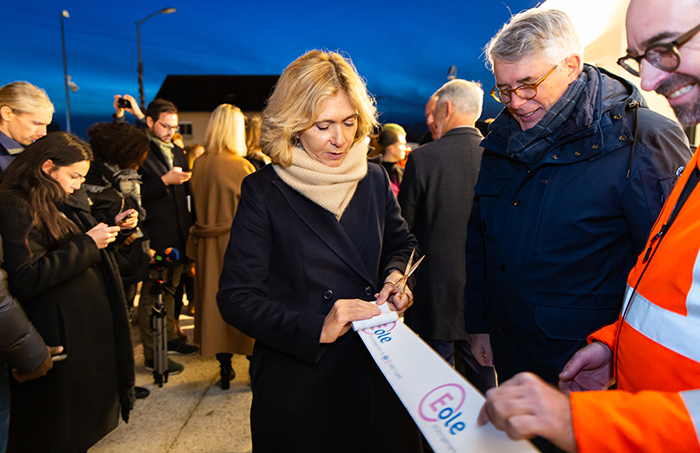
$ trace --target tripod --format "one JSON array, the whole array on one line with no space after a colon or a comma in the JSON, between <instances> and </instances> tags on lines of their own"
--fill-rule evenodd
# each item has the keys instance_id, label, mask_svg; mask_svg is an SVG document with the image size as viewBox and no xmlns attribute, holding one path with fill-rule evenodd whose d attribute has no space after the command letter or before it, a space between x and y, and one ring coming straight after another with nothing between
<instances>
[{"instance_id":1,"label":"tripod","mask_svg":"<svg viewBox=\"0 0 700 453\"><path fill-rule=\"evenodd\" d=\"M160 387L168 381L167 332L165 332L166 318L167 313L163 301L163 295L166 290L173 295L175 289L166 287L163 276L167 265L173 266L179 257L179 253L177 249L173 248L167 248L162 254L156 253L154 260L157 265L158 277L154 279L154 283L151 289L151 294L157 294L158 298L152 310L151 317L151 327L153 331L154 369L153 374L155 383Z\"/></svg>"},{"instance_id":2,"label":"tripod","mask_svg":"<svg viewBox=\"0 0 700 453\"><path fill-rule=\"evenodd\" d=\"M164 291L167 291L163 279L163 268L158 268L159 272L159 276L155 281L151 289L151 293L158 294L158 298L152 310L151 317L151 327L153 331L154 371L153 370L154 382L161 388L168 380L167 351L167 333L165 332L166 314L166 310L162 300Z\"/></svg>"}]
</instances>

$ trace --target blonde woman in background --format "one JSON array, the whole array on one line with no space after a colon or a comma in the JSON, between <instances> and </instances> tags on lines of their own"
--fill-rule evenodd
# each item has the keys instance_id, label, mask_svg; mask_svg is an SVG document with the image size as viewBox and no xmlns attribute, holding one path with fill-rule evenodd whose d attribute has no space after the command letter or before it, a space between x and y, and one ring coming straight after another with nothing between
<instances>
[{"instance_id":1,"label":"blonde woman in background","mask_svg":"<svg viewBox=\"0 0 700 453\"><path fill-rule=\"evenodd\" d=\"M262 152L260 141L262 118L262 114L258 112L253 112L246 114L245 122L246 140L247 152L246 159L252 163L255 167L257 171L272 161L270 158Z\"/></svg>"},{"instance_id":2,"label":"blonde woman in background","mask_svg":"<svg viewBox=\"0 0 700 453\"><path fill-rule=\"evenodd\" d=\"M200 345L202 357L217 357L221 366L221 388L228 389L235 375L231 361L233 354L251 355L253 348L253 340L228 324L221 318L216 299L224 255L229 239L231 226L241 195L242 180L256 169L244 158L246 154L244 117L239 108L229 104L221 104L212 114L206 133L204 154L195 160L190 186L197 212L197 220L191 229L187 247L187 256L195 261L197 268L195 275L195 342Z\"/></svg>"},{"instance_id":3,"label":"blonde woman in background","mask_svg":"<svg viewBox=\"0 0 700 453\"><path fill-rule=\"evenodd\" d=\"M193 168L195 159L204 154L205 150L204 146L198 143L188 145L184 148L185 154L190 168Z\"/></svg>"}]
</instances>

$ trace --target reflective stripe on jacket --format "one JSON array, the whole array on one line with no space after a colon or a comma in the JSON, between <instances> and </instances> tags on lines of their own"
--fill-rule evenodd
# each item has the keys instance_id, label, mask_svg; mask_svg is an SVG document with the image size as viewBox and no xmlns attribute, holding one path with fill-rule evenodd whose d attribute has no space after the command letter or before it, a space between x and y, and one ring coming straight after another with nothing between
<instances>
[{"instance_id":1,"label":"reflective stripe on jacket","mask_svg":"<svg viewBox=\"0 0 700 453\"><path fill-rule=\"evenodd\" d=\"M696 186L660 243L655 237L667 221L691 172L698 164L697 151L674 189L652 231L645 250L651 247L651 260L644 262L646 252L642 253L628 278L628 288L623 311L624 319L593 334L591 338L606 343L616 355L618 391L577 393L572 395L572 415L579 452L617 452L621 451L650 452L700 452L700 264L700 188Z\"/></svg>"}]
</instances>

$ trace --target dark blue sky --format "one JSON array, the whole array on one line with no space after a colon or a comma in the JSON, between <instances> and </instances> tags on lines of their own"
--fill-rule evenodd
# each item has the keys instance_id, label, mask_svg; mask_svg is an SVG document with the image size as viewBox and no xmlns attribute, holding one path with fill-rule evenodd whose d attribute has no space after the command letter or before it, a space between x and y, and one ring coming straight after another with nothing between
<instances>
[{"instance_id":1,"label":"dark blue sky","mask_svg":"<svg viewBox=\"0 0 700 453\"><path fill-rule=\"evenodd\" d=\"M94 121L109 120L113 95L129 93L138 98L136 21L162 8L172 6L179 10L174 14L154 16L141 26L141 39L146 103L152 100L168 74L207 74L252 75L279 74L296 57L313 48L341 50L350 55L371 92L377 96L381 122L422 122L425 100L445 82L449 66L457 65L458 77L482 82L487 93L493 85L493 78L484 65L482 50L487 41L513 13L535 6L536 0L470 1L383 1L323 2L307 0L297 1L139 1L133 0L103 1L67 0L61 1L2 0L0 26L6 39L0 47L0 86L16 80L26 80L45 89L56 107L55 119L64 129L66 107L61 46L60 13L65 8L70 14L70 19L64 19L68 72L81 89L70 96L74 132L84 137L84 128ZM494 116L501 108L490 97L485 100L485 117Z\"/></svg>"}]
</instances>

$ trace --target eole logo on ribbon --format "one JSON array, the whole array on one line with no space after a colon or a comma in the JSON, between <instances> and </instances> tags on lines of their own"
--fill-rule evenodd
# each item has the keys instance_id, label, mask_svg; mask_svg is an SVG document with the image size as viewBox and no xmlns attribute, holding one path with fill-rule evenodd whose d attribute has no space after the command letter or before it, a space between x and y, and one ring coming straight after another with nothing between
<instances>
[{"instance_id":1,"label":"eole logo on ribbon","mask_svg":"<svg viewBox=\"0 0 700 453\"><path fill-rule=\"evenodd\" d=\"M463 421L456 420L463 414L459 411L466 399L466 393L464 388L458 384L446 384L436 388L428 393L421 401L419 407L419 414L422 419L431 423L440 421L444 421L446 426L449 430L450 434L455 435L459 432L465 429L466 425Z\"/></svg>"},{"instance_id":2,"label":"eole logo on ribbon","mask_svg":"<svg viewBox=\"0 0 700 453\"><path fill-rule=\"evenodd\" d=\"M391 323L380 325L365 329L362 331L363 333L376 336L380 343L385 343L391 341L391 332L396 326L396 322L391 322Z\"/></svg>"}]
</instances>

